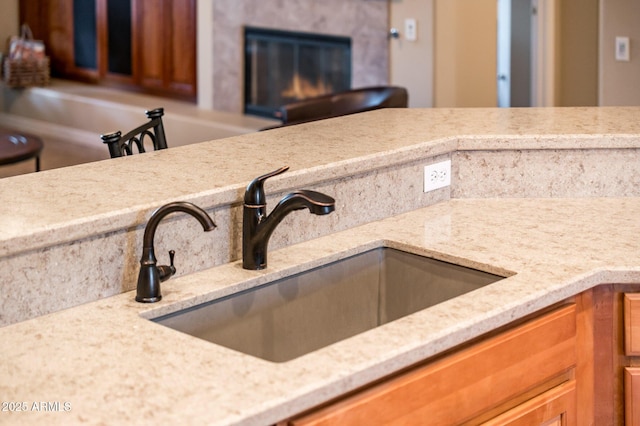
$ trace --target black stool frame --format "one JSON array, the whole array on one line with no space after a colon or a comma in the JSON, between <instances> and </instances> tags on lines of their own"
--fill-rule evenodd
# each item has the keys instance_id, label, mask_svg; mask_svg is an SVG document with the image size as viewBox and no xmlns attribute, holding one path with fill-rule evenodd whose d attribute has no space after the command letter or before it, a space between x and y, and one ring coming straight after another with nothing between
<instances>
[{"instance_id":1,"label":"black stool frame","mask_svg":"<svg viewBox=\"0 0 640 426\"><path fill-rule=\"evenodd\" d=\"M144 112L150 120L150 121L138 127L124 135L119 131L101 135L102 142L108 145L109 151L111 158L121 157L125 155L132 155L134 145L139 153L145 153L144 145L145 137L148 137L153 143L154 150L167 149L166 139L162 119L164 112L163 107Z\"/></svg>"}]
</instances>

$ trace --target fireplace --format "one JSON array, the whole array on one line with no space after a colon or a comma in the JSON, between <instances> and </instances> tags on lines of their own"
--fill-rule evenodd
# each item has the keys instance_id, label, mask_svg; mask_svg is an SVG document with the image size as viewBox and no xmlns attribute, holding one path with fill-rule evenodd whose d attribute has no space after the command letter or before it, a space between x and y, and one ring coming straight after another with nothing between
<instances>
[{"instance_id":1,"label":"fireplace","mask_svg":"<svg viewBox=\"0 0 640 426\"><path fill-rule=\"evenodd\" d=\"M268 117L277 117L277 109L284 104L310 97L347 90L351 87L351 39L346 37L300 32L285 31L251 27L245 27L244 35L245 57L244 113Z\"/></svg>"}]
</instances>

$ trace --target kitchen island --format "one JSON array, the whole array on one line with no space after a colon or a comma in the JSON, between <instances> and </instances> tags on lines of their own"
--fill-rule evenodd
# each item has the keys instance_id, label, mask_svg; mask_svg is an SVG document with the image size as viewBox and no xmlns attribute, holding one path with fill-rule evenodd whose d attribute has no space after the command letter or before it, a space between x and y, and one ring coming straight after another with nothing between
<instances>
[{"instance_id":1,"label":"kitchen island","mask_svg":"<svg viewBox=\"0 0 640 426\"><path fill-rule=\"evenodd\" d=\"M0 388L3 401L26 404L27 412L0 412L0 423L146 423L271 424L286 419L456 347L603 284L631 285L640 283L639 193L640 108L585 109L505 110L382 111L238 138L231 141L180 147L183 164L166 163L174 183L161 192L102 200L96 206L80 201L81 189L75 188L70 196L79 206L77 211L54 206L49 218L34 211L28 214L41 233L27 233L27 224L3 229L6 254L12 237L34 249L46 239L57 242L55 221L67 212L79 238L90 226L127 226L144 225L144 210L177 197L203 203L208 207L239 202L243 181L257 173L244 162L214 172L219 185L201 182L217 150L249 159L269 140L275 144L272 154L260 159L266 172L286 162L292 166L291 177L279 179L272 185L278 194L303 184L322 189L339 200L335 218L348 220L346 226L312 217L315 228L329 228L293 241L286 237L272 248L266 271L243 271L235 249L216 263L162 283L163 301L149 305L136 304L130 291L0 328L2 382ZM505 276L503 280L284 363L272 363L182 334L148 320L225 296L376 247L392 247ZM422 160L447 157L453 161L452 187L427 194L419 206L412 199L422 193ZM349 202L376 208L369 200L390 199L380 212L356 222ZM67 170L68 176L109 173L107 162ZM401 173L394 170L377 180L367 172L390 164L411 164ZM397 190L405 180L405 174L419 174L412 182L413 195ZM342 181L356 180L364 194L354 198ZM151 156L136 160L136 171L163 157ZM238 225L232 212L223 224L226 233ZM35 411L33 403L48 402L55 409ZM279 231L298 229L294 223L282 222ZM303 139L317 142L302 148L296 142ZM32 178L13 182L26 189ZM81 215L98 210L86 220ZM235 245L233 235L225 248Z\"/></svg>"},{"instance_id":2,"label":"kitchen island","mask_svg":"<svg viewBox=\"0 0 640 426\"><path fill-rule=\"evenodd\" d=\"M585 197L638 196L640 167L637 157L640 130L639 107L619 108L494 109L387 109L164 150L125 158L108 160L5 179L0 186L0 265L4 274L0 284L0 327L134 289L144 227L152 212L163 204L177 200L193 202L209 212L219 227L204 237L188 218L179 217L160 225L155 247L160 262L168 263L166 252L175 250L179 276L239 259L241 247L241 204L245 186L257 176L288 165L289 171L268 181L265 188L271 206L289 191L306 188L333 195L338 201L336 212L320 220L308 214L290 215L273 236L269 246L274 249L455 198L518 197ZM452 186L435 191L423 192L424 166L444 160L452 160Z\"/></svg>"}]
</instances>

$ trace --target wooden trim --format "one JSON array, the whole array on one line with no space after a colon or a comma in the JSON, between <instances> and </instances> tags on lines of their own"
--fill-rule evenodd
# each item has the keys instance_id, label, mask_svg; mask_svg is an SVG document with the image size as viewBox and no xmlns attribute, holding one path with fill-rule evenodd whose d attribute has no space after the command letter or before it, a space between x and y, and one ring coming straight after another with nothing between
<instances>
[{"instance_id":1,"label":"wooden trim","mask_svg":"<svg viewBox=\"0 0 640 426\"><path fill-rule=\"evenodd\" d=\"M595 348L594 327L595 316L594 309L594 294L593 290L589 290L575 297L577 309L577 335L576 354L577 358L576 377L577 410L576 411L578 425L588 425L592 424L595 417L596 397L594 390L595 370L595 361L594 352Z\"/></svg>"},{"instance_id":2,"label":"wooden trim","mask_svg":"<svg viewBox=\"0 0 640 426\"><path fill-rule=\"evenodd\" d=\"M594 398L597 403L594 407L594 424L612 425L621 423L616 422L615 397L616 390L615 369L616 362L615 357L615 338L616 333L615 326L615 293L613 287L609 285L603 285L593 289L594 313L593 334L594 344L593 348L594 364Z\"/></svg>"},{"instance_id":3,"label":"wooden trim","mask_svg":"<svg viewBox=\"0 0 640 426\"><path fill-rule=\"evenodd\" d=\"M100 80L107 74L108 66L108 31L107 18L108 14L107 7L107 0L96 0L96 21L97 53L96 51L97 59L97 69Z\"/></svg>"},{"instance_id":4,"label":"wooden trim","mask_svg":"<svg viewBox=\"0 0 640 426\"><path fill-rule=\"evenodd\" d=\"M625 293L640 292L640 285L634 284L611 284L599 286L593 289L594 313L593 349L594 357L594 380L593 384L595 401L594 408L594 425L624 425L625 407L625 394L624 367L626 366L638 364L638 358L629 357L625 355L625 336L626 332L624 307L625 303Z\"/></svg>"}]
</instances>

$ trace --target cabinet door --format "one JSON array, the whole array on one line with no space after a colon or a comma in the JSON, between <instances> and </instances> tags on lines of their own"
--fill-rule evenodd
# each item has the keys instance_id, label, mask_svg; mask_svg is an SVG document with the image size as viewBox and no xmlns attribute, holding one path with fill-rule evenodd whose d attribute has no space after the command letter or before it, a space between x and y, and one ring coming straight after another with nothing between
<instances>
[{"instance_id":1,"label":"cabinet door","mask_svg":"<svg viewBox=\"0 0 640 426\"><path fill-rule=\"evenodd\" d=\"M450 425L490 418L507 411L570 380L570 373L576 364L576 310L574 304L549 313L513 329L499 334L443 358L390 379L329 406L289 422L294 425L319 425L406 424L425 424ZM575 394L572 405L567 405L566 411L573 416L575 409Z\"/></svg>"},{"instance_id":2,"label":"cabinet door","mask_svg":"<svg viewBox=\"0 0 640 426\"><path fill-rule=\"evenodd\" d=\"M625 399L625 424L630 425L640 425L640 368L634 367L626 367L624 373Z\"/></svg>"},{"instance_id":3,"label":"cabinet door","mask_svg":"<svg viewBox=\"0 0 640 426\"><path fill-rule=\"evenodd\" d=\"M136 0L133 13L136 18L134 26L134 56L136 60L136 75L140 85L153 91L168 92L190 96L196 96L196 56L196 7L195 0Z\"/></svg>"},{"instance_id":4,"label":"cabinet door","mask_svg":"<svg viewBox=\"0 0 640 426\"><path fill-rule=\"evenodd\" d=\"M483 424L485 426L496 426L500 425L517 426L532 426L536 425L553 426L569 426L576 425L576 384L573 380L546 392Z\"/></svg>"},{"instance_id":5,"label":"cabinet door","mask_svg":"<svg viewBox=\"0 0 640 426\"><path fill-rule=\"evenodd\" d=\"M640 355L640 294L636 293L626 293L624 296L624 314L625 336L625 354L628 356L636 356Z\"/></svg>"}]
</instances>

